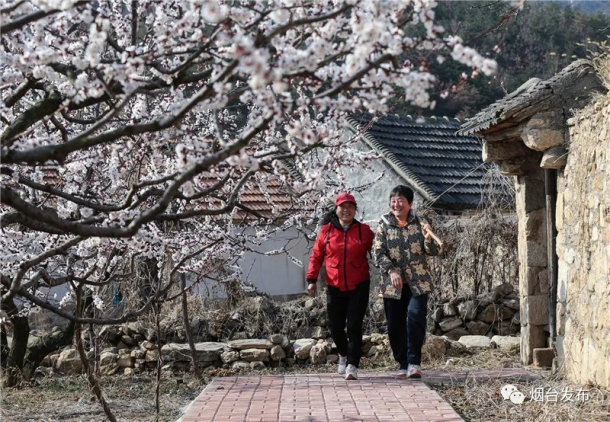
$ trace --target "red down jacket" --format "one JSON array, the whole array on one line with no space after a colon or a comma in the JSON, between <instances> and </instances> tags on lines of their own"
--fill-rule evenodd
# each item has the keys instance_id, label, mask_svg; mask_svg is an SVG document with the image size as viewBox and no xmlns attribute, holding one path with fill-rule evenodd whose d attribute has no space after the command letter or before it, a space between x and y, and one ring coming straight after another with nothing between
<instances>
[{"instance_id":1,"label":"red down jacket","mask_svg":"<svg viewBox=\"0 0 610 422\"><path fill-rule=\"evenodd\" d=\"M374 238L374 234L368 225L355 221L346 232L341 226L337 227L331 222L323 226L317 238L311 254L306 278L309 282L317 280L321 266L325 264L327 277L327 285L336 287L343 291L354 290L357 284L370 279L369 269L367 254L371 250Z\"/></svg>"}]
</instances>

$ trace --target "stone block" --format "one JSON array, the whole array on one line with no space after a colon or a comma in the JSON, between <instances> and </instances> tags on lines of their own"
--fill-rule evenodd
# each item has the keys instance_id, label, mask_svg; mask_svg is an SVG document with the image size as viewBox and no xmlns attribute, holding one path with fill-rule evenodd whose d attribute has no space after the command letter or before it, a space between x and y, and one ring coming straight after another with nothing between
<instances>
[{"instance_id":1,"label":"stone block","mask_svg":"<svg viewBox=\"0 0 610 422\"><path fill-rule=\"evenodd\" d=\"M212 362L220 359L220 356L227 346L225 343L211 342L201 342L199 343L195 343L196 357L197 361L202 362ZM161 354L164 361L191 361L191 351L189 345L185 343L170 343L163 346L161 350ZM152 351L148 350L147 356Z\"/></svg>"},{"instance_id":2,"label":"stone block","mask_svg":"<svg viewBox=\"0 0 610 422\"><path fill-rule=\"evenodd\" d=\"M555 352L553 348L533 348L533 364L538 367L551 368L553 364L553 360L555 359Z\"/></svg>"},{"instance_id":3,"label":"stone block","mask_svg":"<svg viewBox=\"0 0 610 422\"><path fill-rule=\"evenodd\" d=\"M458 305L458 310L460 315L462 319L470 321L476 318L478 307L477 303L473 300L469 300L464 302L463 302Z\"/></svg>"},{"instance_id":4,"label":"stone block","mask_svg":"<svg viewBox=\"0 0 610 422\"><path fill-rule=\"evenodd\" d=\"M526 213L525 218L525 230L526 240L533 240L535 241L546 240L546 212L545 208L540 208Z\"/></svg>"},{"instance_id":5,"label":"stone block","mask_svg":"<svg viewBox=\"0 0 610 422\"><path fill-rule=\"evenodd\" d=\"M469 335L470 334L466 328L462 327L458 327L446 333L445 334L446 337L452 340L458 340L463 336Z\"/></svg>"},{"instance_id":6,"label":"stone block","mask_svg":"<svg viewBox=\"0 0 610 422\"><path fill-rule=\"evenodd\" d=\"M539 240L531 240L527 241L525 246L526 248L525 255L526 253L526 265L532 267L546 267L548 259L547 258L547 252L546 239L540 237Z\"/></svg>"},{"instance_id":7,"label":"stone block","mask_svg":"<svg viewBox=\"0 0 610 422\"><path fill-rule=\"evenodd\" d=\"M323 344L315 344L310 350L310 360L312 364L322 364L326 363L326 357L327 355L326 350Z\"/></svg>"},{"instance_id":8,"label":"stone block","mask_svg":"<svg viewBox=\"0 0 610 422\"><path fill-rule=\"evenodd\" d=\"M251 362L259 361L266 362L269 360L269 351L265 349L254 348L252 349L245 349L240 351L240 358L242 361Z\"/></svg>"},{"instance_id":9,"label":"stone block","mask_svg":"<svg viewBox=\"0 0 610 422\"><path fill-rule=\"evenodd\" d=\"M521 138L527 147L536 151L544 151L563 144L565 135L565 131L561 129L537 128L525 127L522 132Z\"/></svg>"},{"instance_id":10,"label":"stone block","mask_svg":"<svg viewBox=\"0 0 610 422\"><path fill-rule=\"evenodd\" d=\"M439 322L442 320L443 316L443 310L441 307L437 307L432 313L431 317L435 322Z\"/></svg>"},{"instance_id":11,"label":"stone block","mask_svg":"<svg viewBox=\"0 0 610 422\"><path fill-rule=\"evenodd\" d=\"M548 297L545 295L534 295L530 296L526 296L523 298L521 310L521 322L530 325L544 325L548 324Z\"/></svg>"},{"instance_id":12,"label":"stone block","mask_svg":"<svg viewBox=\"0 0 610 422\"><path fill-rule=\"evenodd\" d=\"M513 350L519 350L520 344L520 337L494 335L491 339L491 345L498 348L502 349Z\"/></svg>"},{"instance_id":13,"label":"stone block","mask_svg":"<svg viewBox=\"0 0 610 422\"><path fill-rule=\"evenodd\" d=\"M488 323L492 323L498 321L500 321L512 318L514 312L510 309L501 305L493 304L489 304L477 317L478 320Z\"/></svg>"},{"instance_id":14,"label":"stone block","mask_svg":"<svg viewBox=\"0 0 610 422\"><path fill-rule=\"evenodd\" d=\"M532 325L526 325L521 327L521 345L520 349L521 355L521 363L525 365L531 364L533 360L533 349L546 347L546 339L547 335L542 326Z\"/></svg>"},{"instance_id":15,"label":"stone block","mask_svg":"<svg viewBox=\"0 0 610 422\"><path fill-rule=\"evenodd\" d=\"M478 335L468 335L460 337L458 341L467 347L468 350L482 349L486 349L491 348L490 338L486 336Z\"/></svg>"},{"instance_id":16,"label":"stone block","mask_svg":"<svg viewBox=\"0 0 610 422\"><path fill-rule=\"evenodd\" d=\"M469 333L473 335L486 335L489 330L490 327L491 326L481 321L471 321L466 324L466 327Z\"/></svg>"},{"instance_id":17,"label":"stone block","mask_svg":"<svg viewBox=\"0 0 610 422\"><path fill-rule=\"evenodd\" d=\"M544 189L544 173L542 169L538 169L523 176L518 176L516 186L516 206L519 219L523 218L525 213L540 209L544 209L546 205L546 201Z\"/></svg>"},{"instance_id":18,"label":"stone block","mask_svg":"<svg viewBox=\"0 0 610 422\"><path fill-rule=\"evenodd\" d=\"M276 345L271 349L270 354L271 359L275 361L279 361L284 359L286 358L286 354L284 350L280 345Z\"/></svg>"},{"instance_id":19,"label":"stone block","mask_svg":"<svg viewBox=\"0 0 610 422\"><path fill-rule=\"evenodd\" d=\"M293 346L294 354L297 359L308 359L311 348L316 344L316 341L312 339L299 339L295 341Z\"/></svg>"},{"instance_id":20,"label":"stone block","mask_svg":"<svg viewBox=\"0 0 610 422\"><path fill-rule=\"evenodd\" d=\"M527 156L531 151L520 141L508 140L510 141L488 141L484 140L482 148L482 157L484 162L493 162L512 159Z\"/></svg>"},{"instance_id":21,"label":"stone block","mask_svg":"<svg viewBox=\"0 0 610 422\"><path fill-rule=\"evenodd\" d=\"M462 320L458 317L454 317L446 319L445 319L438 324L443 332L447 332L462 326Z\"/></svg>"},{"instance_id":22,"label":"stone block","mask_svg":"<svg viewBox=\"0 0 610 422\"><path fill-rule=\"evenodd\" d=\"M67 349L62 351L59 355L57 359L55 368L60 372L68 374L77 374L81 372L83 367L77 349Z\"/></svg>"},{"instance_id":23,"label":"stone block","mask_svg":"<svg viewBox=\"0 0 610 422\"><path fill-rule=\"evenodd\" d=\"M251 361L250 364L251 369L256 370L264 369L265 368L265 364L261 361Z\"/></svg>"},{"instance_id":24,"label":"stone block","mask_svg":"<svg viewBox=\"0 0 610 422\"><path fill-rule=\"evenodd\" d=\"M282 344L282 343L284 340L284 335L280 334L274 334L270 336L269 339L273 344Z\"/></svg>"},{"instance_id":25,"label":"stone block","mask_svg":"<svg viewBox=\"0 0 610 422\"><path fill-rule=\"evenodd\" d=\"M249 362L241 361L235 361L237 362L233 362L232 367L234 369L250 369L251 367Z\"/></svg>"},{"instance_id":26,"label":"stone block","mask_svg":"<svg viewBox=\"0 0 610 422\"><path fill-rule=\"evenodd\" d=\"M521 297L532 295L548 294L548 282L547 278L546 265L544 266L527 266L520 271L524 273L523 281L520 286L520 293Z\"/></svg>"},{"instance_id":27,"label":"stone block","mask_svg":"<svg viewBox=\"0 0 610 422\"><path fill-rule=\"evenodd\" d=\"M243 340L233 340L228 342L228 347L235 349L241 350L248 349L269 349L274 346L269 340L265 339L245 339Z\"/></svg>"},{"instance_id":28,"label":"stone block","mask_svg":"<svg viewBox=\"0 0 610 422\"><path fill-rule=\"evenodd\" d=\"M567 159L567 150L562 146L555 146L557 147L552 147L545 151L542 158L540 166L546 169L561 169L565 167Z\"/></svg>"},{"instance_id":29,"label":"stone block","mask_svg":"<svg viewBox=\"0 0 610 422\"><path fill-rule=\"evenodd\" d=\"M449 303L447 303L443 305L443 312L444 316L448 317L452 317L457 315L458 313L456 307Z\"/></svg>"},{"instance_id":30,"label":"stone block","mask_svg":"<svg viewBox=\"0 0 610 422\"><path fill-rule=\"evenodd\" d=\"M220 358L222 362L226 364L230 364L238 360L239 360L239 352L235 351L228 351L221 353Z\"/></svg>"}]
</instances>

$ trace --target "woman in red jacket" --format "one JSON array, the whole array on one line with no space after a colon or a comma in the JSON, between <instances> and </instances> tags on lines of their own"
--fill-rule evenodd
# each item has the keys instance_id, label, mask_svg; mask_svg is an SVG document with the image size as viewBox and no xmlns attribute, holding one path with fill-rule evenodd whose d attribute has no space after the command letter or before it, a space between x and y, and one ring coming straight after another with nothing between
<instances>
[{"instance_id":1,"label":"woman in red jacket","mask_svg":"<svg viewBox=\"0 0 610 422\"><path fill-rule=\"evenodd\" d=\"M330 330L339 353L338 373L345 374L345 380L357 380L357 371L361 355L363 321L368 304L369 296L370 278L367 254L372 248L374 234L368 225L358 222L355 218L357 207L355 198L351 194L341 193L335 200L335 208L328 223L323 225L317 238L311 254L307 275L308 287L308 294L313 297L317 293L316 283L322 264L326 266L327 292L327 311ZM345 330L347 322L347 337Z\"/></svg>"}]
</instances>

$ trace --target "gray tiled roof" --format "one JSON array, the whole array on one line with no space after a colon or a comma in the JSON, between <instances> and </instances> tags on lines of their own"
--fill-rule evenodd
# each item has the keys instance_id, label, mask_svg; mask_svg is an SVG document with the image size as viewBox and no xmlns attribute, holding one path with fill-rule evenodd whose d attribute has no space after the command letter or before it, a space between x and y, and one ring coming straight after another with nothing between
<instances>
[{"instance_id":1,"label":"gray tiled roof","mask_svg":"<svg viewBox=\"0 0 610 422\"><path fill-rule=\"evenodd\" d=\"M482 162L482 146L479 138L472 136L457 136L456 132L460 126L460 121L456 119L438 118L428 118L422 121L411 118L381 118L369 126L370 117L354 117L347 120L356 132L367 128L362 137L369 145L382 154L389 163L405 178L407 182L434 206L454 209L473 208L481 203L483 185L482 180L490 165Z\"/></svg>"},{"instance_id":2,"label":"gray tiled roof","mask_svg":"<svg viewBox=\"0 0 610 422\"><path fill-rule=\"evenodd\" d=\"M598 77L589 61L583 59L575 61L547 80L532 78L502 99L492 104L465 122L459 130L460 134L469 135L482 133L495 126L502 125L509 127L529 118L534 114L556 108L572 108L577 109L590 100L592 92L604 90L602 82Z\"/></svg>"}]
</instances>

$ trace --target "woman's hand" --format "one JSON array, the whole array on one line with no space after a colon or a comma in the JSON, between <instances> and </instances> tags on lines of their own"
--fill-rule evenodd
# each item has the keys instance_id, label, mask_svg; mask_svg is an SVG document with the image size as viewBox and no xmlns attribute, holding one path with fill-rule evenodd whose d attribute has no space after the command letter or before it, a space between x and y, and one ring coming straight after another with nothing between
<instances>
[{"instance_id":1,"label":"woman's hand","mask_svg":"<svg viewBox=\"0 0 610 422\"><path fill-rule=\"evenodd\" d=\"M315 297L317 293L317 287L316 283L310 283L307 288L307 294L311 297Z\"/></svg>"},{"instance_id":2,"label":"woman's hand","mask_svg":"<svg viewBox=\"0 0 610 422\"><path fill-rule=\"evenodd\" d=\"M400 271L396 269L389 271L390 279L391 277L392 286L397 290L403 289L402 288L403 282L400 273Z\"/></svg>"},{"instance_id":3,"label":"woman's hand","mask_svg":"<svg viewBox=\"0 0 610 422\"><path fill-rule=\"evenodd\" d=\"M426 241L430 241L432 240L432 236L430 232L431 228L429 224L425 223L426 224L422 224L422 232Z\"/></svg>"}]
</instances>

